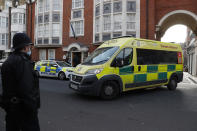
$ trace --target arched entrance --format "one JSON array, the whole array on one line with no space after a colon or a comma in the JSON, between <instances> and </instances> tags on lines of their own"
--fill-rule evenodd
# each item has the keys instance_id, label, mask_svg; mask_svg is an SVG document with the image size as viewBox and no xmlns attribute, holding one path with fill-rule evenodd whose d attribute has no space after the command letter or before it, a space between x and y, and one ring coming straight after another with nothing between
<instances>
[{"instance_id":1,"label":"arched entrance","mask_svg":"<svg viewBox=\"0 0 197 131\"><path fill-rule=\"evenodd\" d=\"M182 24L188 27L197 35L197 15L189 11L183 10L175 10L177 11L173 11L167 14L163 17L161 19L156 26L156 39L159 40L160 40L162 36L163 36L167 29L174 25L178 24Z\"/></svg>"},{"instance_id":2,"label":"arched entrance","mask_svg":"<svg viewBox=\"0 0 197 131\"><path fill-rule=\"evenodd\" d=\"M73 43L63 48L63 51L67 52L66 53L66 58L65 58L67 62L72 63L70 64L74 67L81 63L86 58L88 54L88 46L85 45L81 43Z\"/></svg>"}]
</instances>

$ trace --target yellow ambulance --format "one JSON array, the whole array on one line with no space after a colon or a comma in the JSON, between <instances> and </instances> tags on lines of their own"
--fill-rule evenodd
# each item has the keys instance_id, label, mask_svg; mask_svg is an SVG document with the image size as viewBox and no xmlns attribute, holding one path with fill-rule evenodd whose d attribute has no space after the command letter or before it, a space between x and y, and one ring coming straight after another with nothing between
<instances>
[{"instance_id":1,"label":"yellow ambulance","mask_svg":"<svg viewBox=\"0 0 197 131\"><path fill-rule=\"evenodd\" d=\"M104 99L112 99L118 96L123 92L143 88L166 85L169 90L176 90L177 84L183 80L183 58L182 49L179 44L170 43L166 43L157 41L127 37L123 37L121 38L113 39L105 42L100 46L81 64L76 67L71 77L69 87L74 90L80 93L85 94L99 96Z\"/></svg>"}]
</instances>

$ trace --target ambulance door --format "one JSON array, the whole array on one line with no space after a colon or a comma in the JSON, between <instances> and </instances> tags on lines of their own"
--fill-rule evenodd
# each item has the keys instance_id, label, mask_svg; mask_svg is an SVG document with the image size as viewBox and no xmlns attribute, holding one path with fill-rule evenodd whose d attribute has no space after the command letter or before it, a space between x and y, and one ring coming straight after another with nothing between
<instances>
[{"instance_id":1,"label":"ambulance door","mask_svg":"<svg viewBox=\"0 0 197 131\"><path fill-rule=\"evenodd\" d=\"M132 63L133 59L133 49L131 48L124 48L116 57L115 59L116 63L116 68L118 68L118 71L117 71L122 80L123 84L123 91L127 90L131 87L128 86L132 83L133 83L133 77L134 67Z\"/></svg>"}]
</instances>

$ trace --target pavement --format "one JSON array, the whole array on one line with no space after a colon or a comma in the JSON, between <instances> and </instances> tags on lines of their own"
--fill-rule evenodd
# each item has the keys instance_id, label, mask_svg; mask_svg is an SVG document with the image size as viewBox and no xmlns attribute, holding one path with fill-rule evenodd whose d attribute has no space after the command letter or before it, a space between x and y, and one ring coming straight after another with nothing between
<instances>
[{"instance_id":1,"label":"pavement","mask_svg":"<svg viewBox=\"0 0 197 131\"><path fill-rule=\"evenodd\" d=\"M187 72L184 72L184 76L183 80L184 78L183 82L185 82L189 81L194 84L197 84L197 77L193 76Z\"/></svg>"}]
</instances>

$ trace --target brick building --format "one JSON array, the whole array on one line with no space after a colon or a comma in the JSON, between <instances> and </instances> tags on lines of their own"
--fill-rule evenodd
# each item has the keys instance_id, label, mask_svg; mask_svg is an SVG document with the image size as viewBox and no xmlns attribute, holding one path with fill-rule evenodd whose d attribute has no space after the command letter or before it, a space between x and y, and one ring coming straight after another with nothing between
<instances>
[{"instance_id":1,"label":"brick building","mask_svg":"<svg viewBox=\"0 0 197 131\"><path fill-rule=\"evenodd\" d=\"M31 36L34 40L35 46L33 53L33 60L46 59L54 59L61 60L65 59L72 63L75 57L79 58L81 62L87 55L104 41L118 36L131 35L135 37L160 40L168 28L176 24L182 24L188 26L197 35L197 8L196 10L197 0L173 0L169 1L163 0L56 0L55 4L53 0L37 0L35 4L31 7L34 9L32 17L28 17L28 28L32 27L32 32ZM32 26L29 26L31 23L30 18L33 19L35 15L35 22L32 20ZM57 11L52 6L57 6L60 5ZM74 37L73 31L74 29L76 38ZM28 8L28 15L30 13L29 6ZM40 12L39 10L44 10Z\"/></svg>"}]
</instances>

